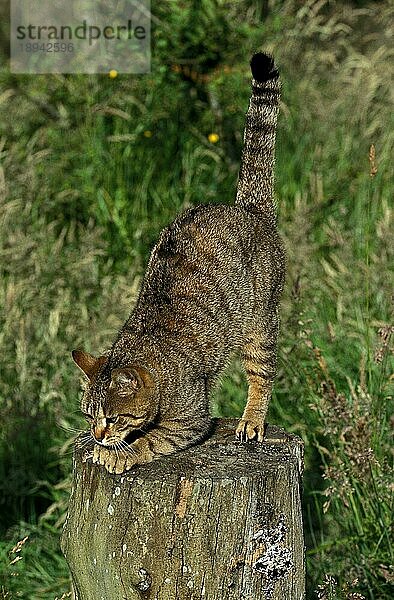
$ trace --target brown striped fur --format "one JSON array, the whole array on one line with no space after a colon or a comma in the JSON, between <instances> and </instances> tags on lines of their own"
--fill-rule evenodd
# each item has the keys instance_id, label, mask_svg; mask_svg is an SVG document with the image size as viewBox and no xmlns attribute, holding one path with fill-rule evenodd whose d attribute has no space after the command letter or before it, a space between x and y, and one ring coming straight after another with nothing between
<instances>
[{"instance_id":1,"label":"brown striped fur","mask_svg":"<svg viewBox=\"0 0 394 600\"><path fill-rule=\"evenodd\" d=\"M278 309L284 274L284 256L281 242L277 232L273 196L274 148L280 88L278 74L271 58L259 53L252 58L252 94L246 118L244 149L235 205L197 206L178 216L172 224L163 230L152 252L135 309L121 330L108 355L97 359L81 351L73 352L74 359L89 379L81 405L90 423L95 445L91 454L95 462L102 464L110 471L121 472L138 464L192 445L206 436L210 428L209 393L236 352L240 353L247 375L249 388L247 404L236 433L240 440L263 439L264 422L276 369L276 348L279 322Z\"/></svg>"}]
</instances>

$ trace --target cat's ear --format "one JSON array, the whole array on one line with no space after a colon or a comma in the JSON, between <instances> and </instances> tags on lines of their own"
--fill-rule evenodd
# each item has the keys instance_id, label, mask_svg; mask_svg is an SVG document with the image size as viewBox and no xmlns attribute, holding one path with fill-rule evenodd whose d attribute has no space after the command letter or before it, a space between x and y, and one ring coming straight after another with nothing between
<instances>
[{"instance_id":1,"label":"cat's ear","mask_svg":"<svg viewBox=\"0 0 394 600\"><path fill-rule=\"evenodd\" d=\"M114 388L121 394L127 394L134 393L140 389L143 385L143 381L134 368L128 367L123 368L118 368L113 370L111 374L111 381L110 388Z\"/></svg>"},{"instance_id":2,"label":"cat's ear","mask_svg":"<svg viewBox=\"0 0 394 600\"><path fill-rule=\"evenodd\" d=\"M107 362L107 357L105 356L95 357L90 354L85 352L81 350L72 350L72 357L77 366L82 370L89 380L91 380L101 366Z\"/></svg>"}]
</instances>

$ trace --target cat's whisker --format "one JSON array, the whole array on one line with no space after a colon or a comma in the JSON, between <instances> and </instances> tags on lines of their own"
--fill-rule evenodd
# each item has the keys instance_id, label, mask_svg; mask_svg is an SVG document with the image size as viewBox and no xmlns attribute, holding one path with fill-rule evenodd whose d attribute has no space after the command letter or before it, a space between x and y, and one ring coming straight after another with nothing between
<instances>
[{"instance_id":1,"label":"cat's whisker","mask_svg":"<svg viewBox=\"0 0 394 600\"><path fill-rule=\"evenodd\" d=\"M88 437L93 439L93 438L91 430L87 429L89 430L84 429L86 430L82 430L78 433L80 433L80 437L83 438Z\"/></svg>"},{"instance_id":2,"label":"cat's whisker","mask_svg":"<svg viewBox=\"0 0 394 600\"><path fill-rule=\"evenodd\" d=\"M79 446L88 438L83 437L82 438L80 433L78 434L73 434L70 439L71 440L75 443L78 443L78 447Z\"/></svg>"},{"instance_id":3,"label":"cat's whisker","mask_svg":"<svg viewBox=\"0 0 394 600\"><path fill-rule=\"evenodd\" d=\"M85 429L80 429L69 426L66 426L59 423L57 423L57 426L64 431L68 433L75 433L77 434L82 433L86 431Z\"/></svg>"},{"instance_id":4,"label":"cat's whisker","mask_svg":"<svg viewBox=\"0 0 394 600\"><path fill-rule=\"evenodd\" d=\"M95 442L93 437L90 431L82 432L86 435L80 436L76 440L78 449L82 450L86 448L90 445L94 445Z\"/></svg>"},{"instance_id":5,"label":"cat's whisker","mask_svg":"<svg viewBox=\"0 0 394 600\"><path fill-rule=\"evenodd\" d=\"M120 459L120 455L124 455L126 454L122 449L120 446L119 442L116 442L111 446L115 453L116 453L117 459L118 460Z\"/></svg>"},{"instance_id":6,"label":"cat's whisker","mask_svg":"<svg viewBox=\"0 0 394 600\"><path fill-rule=\"evenodd\" d=\"M121 455L123 455L123 457L127 457L130 453L129 453L127 448L122 446L122 440L119 440L116 445Z\"/></svg>"},{"instance_id":7,"label":"cat's whisker","mask_svg":"<svg viewBox=\"0 0 394 600\"><path fill-rule=\"evenodd\" d=\"M118 441L118 444L121 449L122 447L122 449L127 451L129 448L129 444L128 444L123 440L122 439Z\"/></svg>"},{"instance_id":8,"label":"cat's whisker","mask_svg":"<svg viewBox=\"0 0 394 600\"><path fill-rule=\"evenodd\" d=\"M119 454L118 450L117 443L115 443L114 448L116 455L118 461L119 459Z\"/></svg>"},{"instance_id":9,"label":"cat's whisker","mask_svg":"<svg viewBox=\"0 0 394 600\"><path fill-rule=\"evenodd\" d=\"M85 440L84 440L79 444L78 445L79 448L83 449L89 446L90 445L94 445L94 443L93 439L87 439Z\"/></svg>"},{"instance_id":10,"label":"cat's whisker","mask_svg":"<svg viewBox=\"0 0 394 600\"><path fill-rule=\"evenodd\" d=\"M122 449L122 450L125 454L129 454L133 455L137 454L134 448L124 440L120 440L119 443Z\"/></svg>"},{"instance_id":11,"label":"cat's whisker","mask_svg":"<svg viewBox=\"0 0 394 600\"><path fill-rule=\"evenodd\" d=\"M63 451L61 453L61 457L68 457L73 456L73 449L69 449L71 450Z\"/></svg>"}]
</instances>

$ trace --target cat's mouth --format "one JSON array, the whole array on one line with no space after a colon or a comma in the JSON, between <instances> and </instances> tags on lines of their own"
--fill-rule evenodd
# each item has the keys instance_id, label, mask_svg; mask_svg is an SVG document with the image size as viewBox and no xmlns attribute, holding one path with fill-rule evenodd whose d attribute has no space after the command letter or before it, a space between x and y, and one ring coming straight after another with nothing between
<instances>
[{"instance_id":1,"label":"cat's mouth","mask_svg":"<svg viewBox=\"0 0 394 600\"><path fill-rule=\"evenodd\" d=\"M111 447L111 445L106 443L104 442L106 441L101 441L97 440L93 435L94 442L99 445L107 448Z\"/></svg>"}]
</instances>

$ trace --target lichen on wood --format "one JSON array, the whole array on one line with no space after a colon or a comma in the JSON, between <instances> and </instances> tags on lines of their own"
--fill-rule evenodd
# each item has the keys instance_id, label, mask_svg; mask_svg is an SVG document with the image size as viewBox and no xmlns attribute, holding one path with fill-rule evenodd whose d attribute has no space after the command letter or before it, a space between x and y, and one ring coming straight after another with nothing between
<instances>
[{"instance_id":1,"label":"lichen on wood","mask_svg":"<svg viewBox=\"0 0 394 600\"><path fill-rule=\"evenodd\" d=\"M264 443L241 443L234 440L235 420L217 420L213 435L205 442L189 449L139 467L122 475L110 475L104 468L82 462L80 450L76 449L74 455L74 479L68 514L62 538L62 547L71 571L76 598L80 600L253 600L301 600L304 596L304 548L301 510L300 487L302 473L303 447L300 439L274 427L268 427Z\"/></svg>"}]
</instances>

